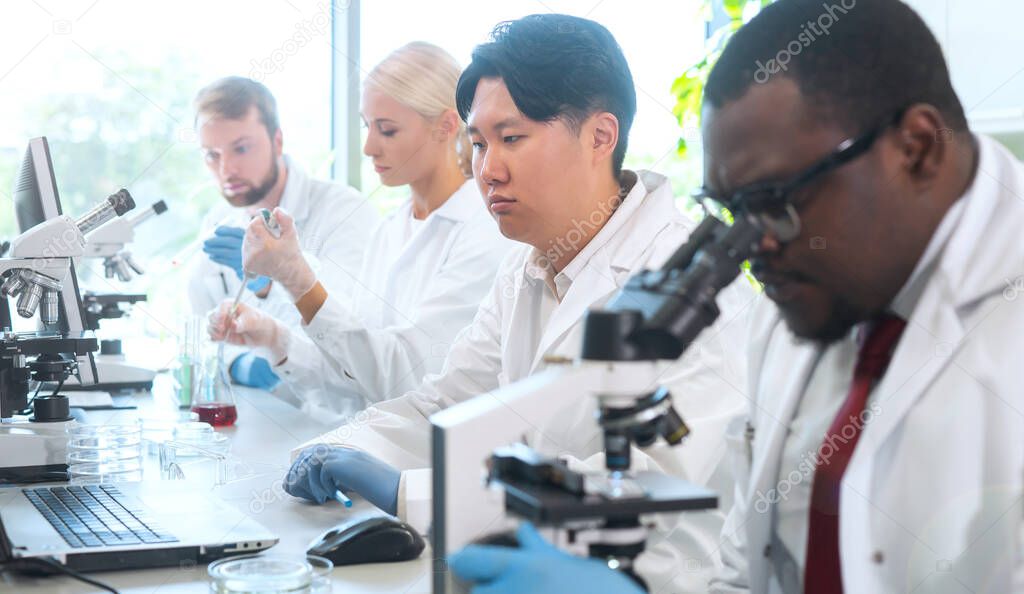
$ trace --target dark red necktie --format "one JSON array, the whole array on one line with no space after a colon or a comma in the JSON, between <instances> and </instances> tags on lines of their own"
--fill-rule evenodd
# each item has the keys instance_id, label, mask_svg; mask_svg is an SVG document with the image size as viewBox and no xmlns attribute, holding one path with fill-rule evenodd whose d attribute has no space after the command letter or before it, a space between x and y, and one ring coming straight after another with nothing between
<instances>
[{"instance_id":1,"label":"dark red necktie","mask_svg":"<svg viewBox=\"0 0 1024 594\"><path fill-rule=\"evenodd\" d=\"M839 543L839 504L841 480L851 458L863 427L863 414L872 387L885 372L895 346L907 323L901 319L887 314L874 323L860 348L851 386L845 401L829 429L820 448L812 488L804 585L804 594L843 594L840 566Z\"/></svg>"}]
</instances>

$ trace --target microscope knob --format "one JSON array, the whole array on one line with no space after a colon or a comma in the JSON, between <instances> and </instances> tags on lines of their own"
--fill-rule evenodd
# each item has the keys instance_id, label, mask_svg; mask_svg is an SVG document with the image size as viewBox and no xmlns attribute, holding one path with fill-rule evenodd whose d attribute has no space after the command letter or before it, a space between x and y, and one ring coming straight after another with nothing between
<instances>
[{"instance_id":1,"label":"microscope knob","mask_svg":"<svg viewBox=\"0 0 1024 594\"><path fill-rule=\"evenodd\" d=\"M118 355L122 354L122 343L120 339L105 339L100 341L100 355Z\"/></svg>"},{"instance_id":2,"label":"microscope knob","mask_svg":"<svg viewBox=\"0 0 1024 594\"><path fill-rule=\"evenodd\" d=\"M69 401L68 397L63 395L38 396L32 403L34 414L32 421L37 422L58 422L71 420Z\"/></svg>"}]
</instances>

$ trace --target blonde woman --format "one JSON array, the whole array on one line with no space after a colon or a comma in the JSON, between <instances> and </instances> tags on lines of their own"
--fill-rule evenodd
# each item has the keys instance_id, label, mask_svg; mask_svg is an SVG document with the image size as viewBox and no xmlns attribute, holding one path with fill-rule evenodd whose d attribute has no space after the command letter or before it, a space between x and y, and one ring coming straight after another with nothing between
<instances>
[{"instance_id":1,"label":"blonde woman","mask_svg":"<svg viewBox=\"0 0 1024 594\"><path fill-rule=\"evenodd\" d=\"M345 414L368 403L396 397L416 387L425 374L439 371L455 334L470 323L483 296L492 285L498 265L512 244L502 237L471 177L471 145L455 106L455 88L461 71L455 60L438 46L416 41L397 50L375 67L364 82L361 114L369 133L363 149L385 186L409 186L410 197L377 228L369 244L353 296L330 294L303 258L291 218L285 211L275 211L283 232L277 240L259 224L248 227L243 250L246 271L266 275L288 290L303 320L301 329L291 328L257 310L242 306L230 320L224 303L210 323L211 338L263 349L274 364L274 372L302 389L304 404Z\"/></svg>"}]
</instances>

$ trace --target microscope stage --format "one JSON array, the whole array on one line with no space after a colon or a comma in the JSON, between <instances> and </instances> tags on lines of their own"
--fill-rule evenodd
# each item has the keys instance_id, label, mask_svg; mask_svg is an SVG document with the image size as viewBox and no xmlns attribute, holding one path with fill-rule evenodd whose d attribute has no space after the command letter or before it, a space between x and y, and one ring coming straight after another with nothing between
<instances>
[{"instance_id":1,"label":"microscope stage","mask_svg":"<svg viewBox=\"0 0 1024 594\"><path fill-rule=\"evenodd\" d=\"M717 493L681 479L650 471L641 471L632 477L645 493L632 497L612 498L599 494L588 493L582 497L550 485L500 482L504 489L506 510L535 523L543 525L559 525L569 521L594 519L633 518L643 514L702 510L718 508Z\"/></svg>"}]
</instances>

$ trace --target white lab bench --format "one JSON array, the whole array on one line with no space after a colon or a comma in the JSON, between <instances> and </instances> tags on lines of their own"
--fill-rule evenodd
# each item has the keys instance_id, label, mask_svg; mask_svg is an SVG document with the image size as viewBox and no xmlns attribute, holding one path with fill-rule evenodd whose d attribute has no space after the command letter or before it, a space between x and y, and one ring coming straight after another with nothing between
<instances>
[{"instance_id":1,"label":"white lab bench","mask_svg":"<svg viewBox=\"0 0 1024 594\"><path fill-rule=\"evenodd\" d=\"M289 450L333 427L310 417L266 392L236 387L238 421L234 427L219 429L232 437L231 451L233 457L251 467L253 476L213 488L220 497L276 534L281 541L264 554L301 557L311 540L352 515L372 509L366 502L357 501L351 510L331 503L320 506L306 504L282 492L280 485L288 465ZM407 562L340 567L333 571L333 592L349 594L395 592L411 594L430 591L432 565L429 546L419 559ZM206 565L124 571L87 574L127 594L176 594L209 592L209 584ZM30 578L0 573L0 592L74 594L97 592L95 588L67 577ZM138 413L159 404L150 393L141 393L134 398L139 410L93 411L88 412L88 423L134 423ZM155 480L147 467L147 480Z\"/></svg>"}]
</instances>

